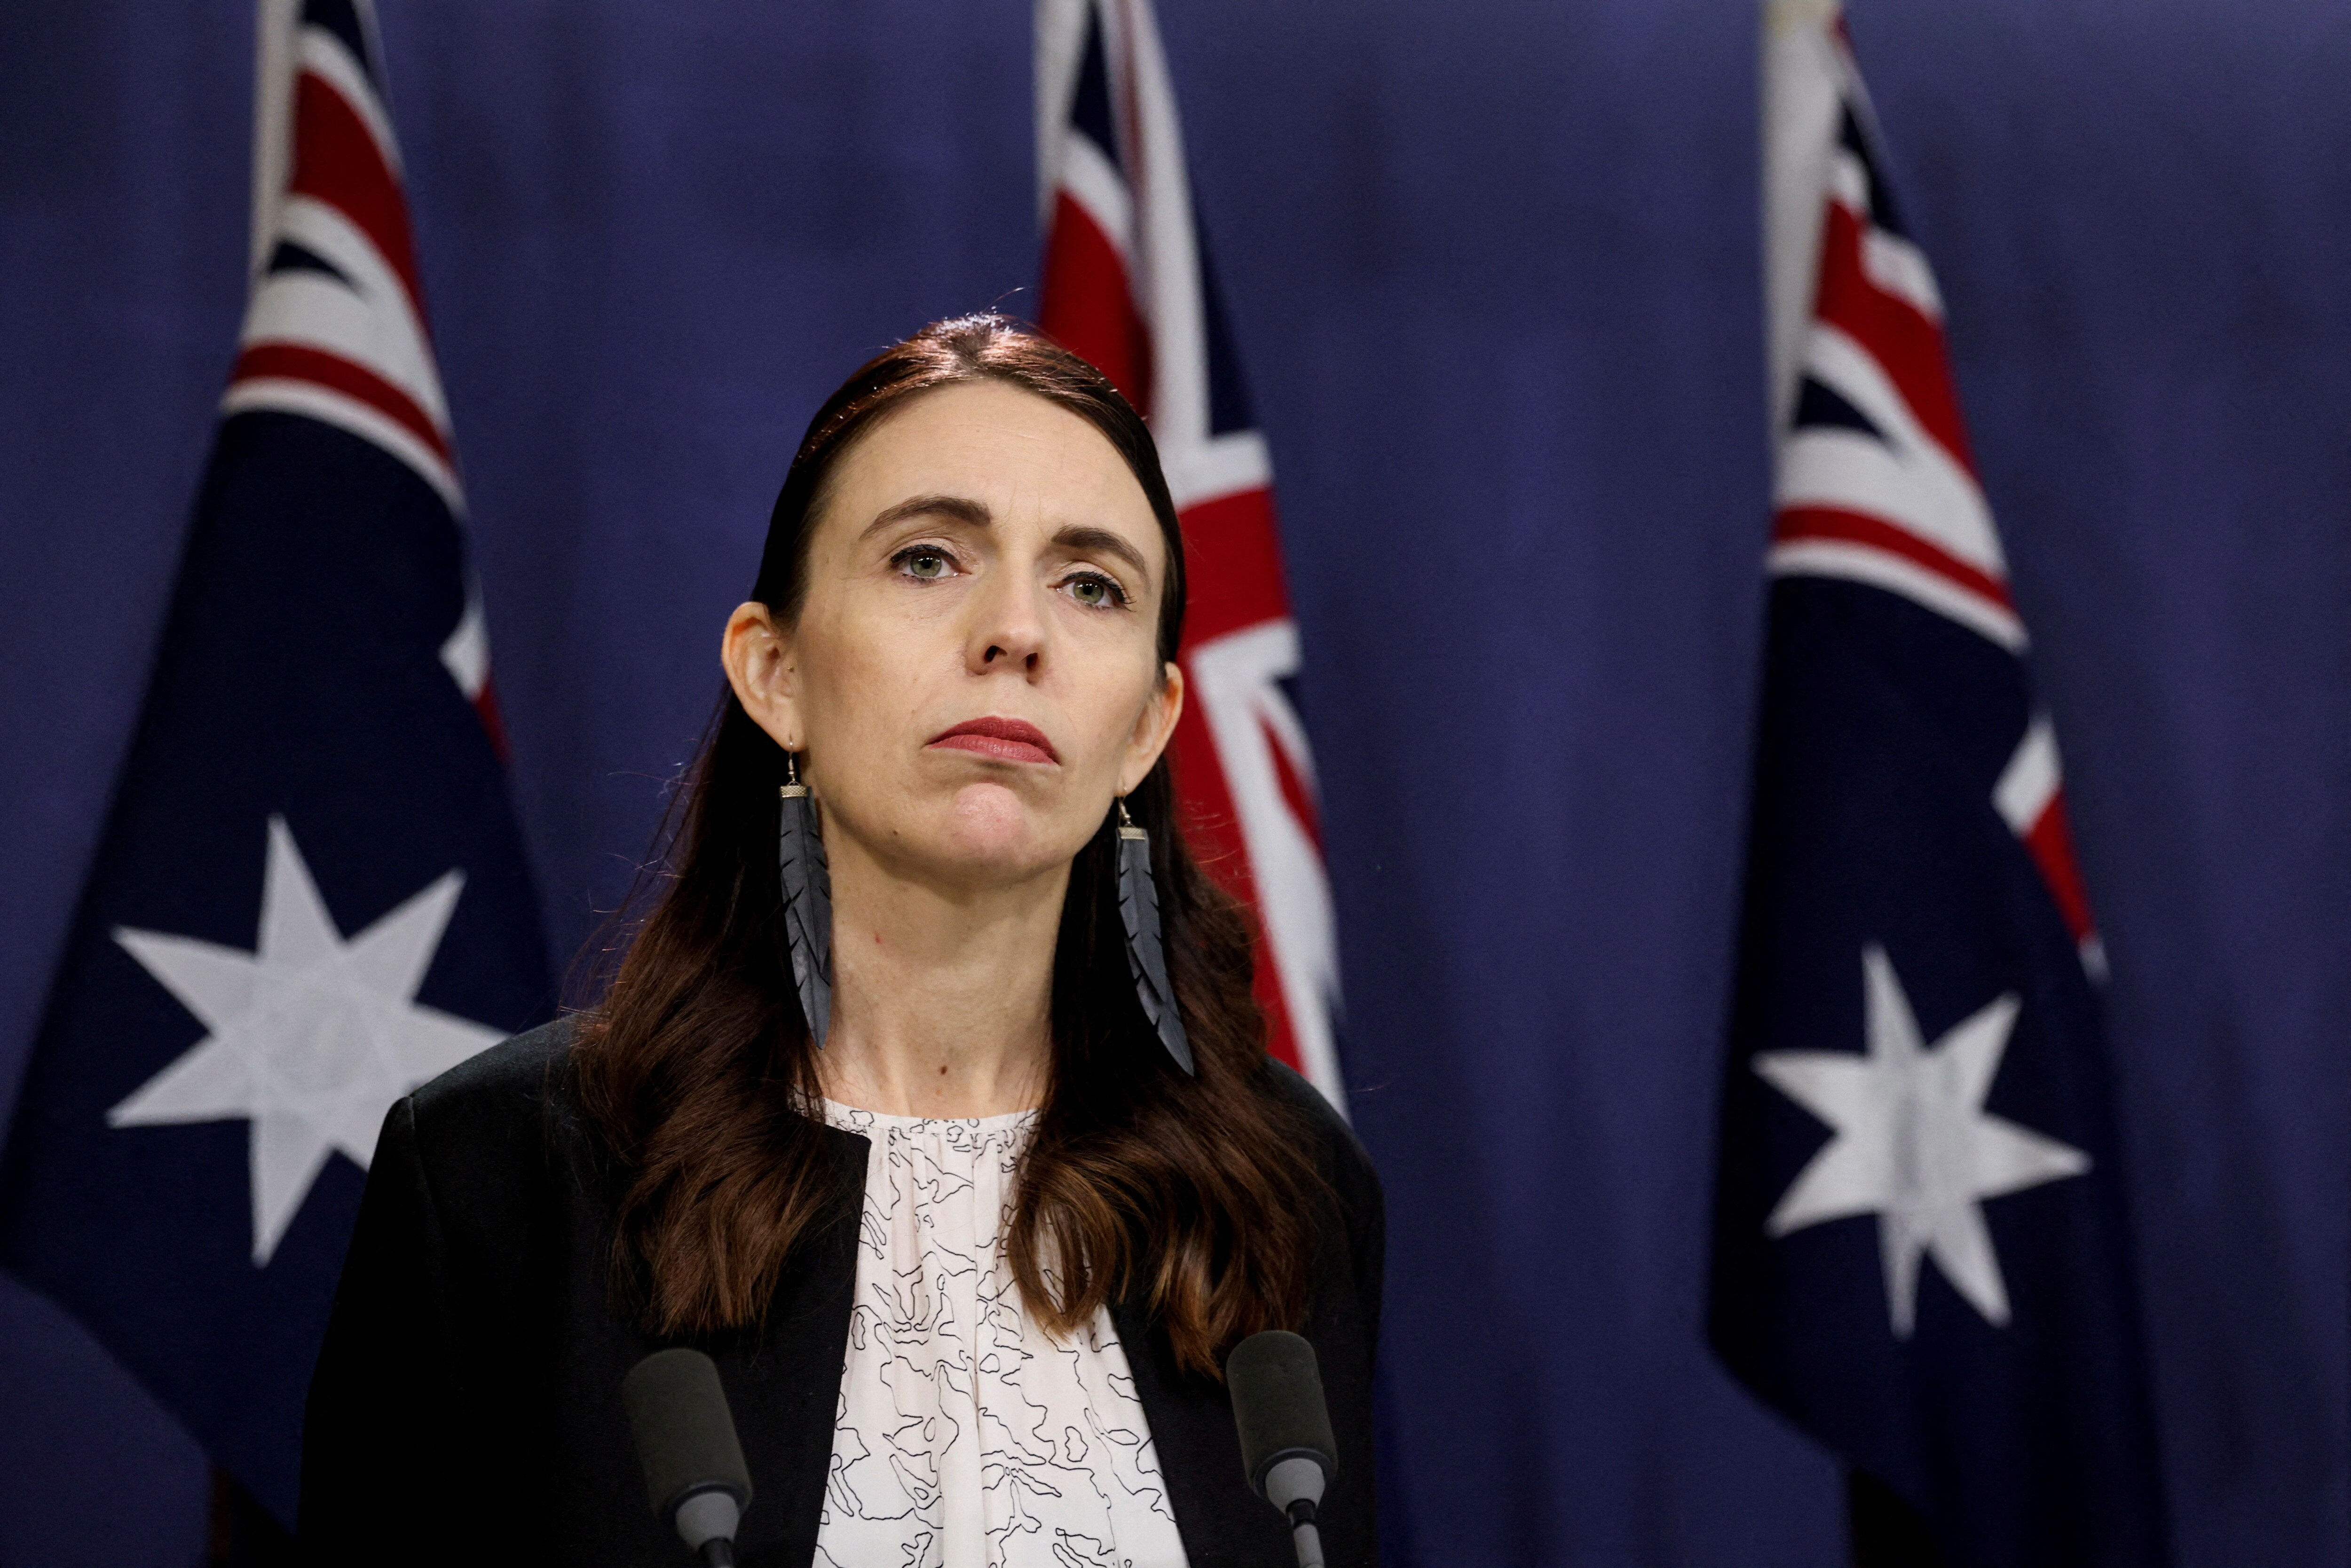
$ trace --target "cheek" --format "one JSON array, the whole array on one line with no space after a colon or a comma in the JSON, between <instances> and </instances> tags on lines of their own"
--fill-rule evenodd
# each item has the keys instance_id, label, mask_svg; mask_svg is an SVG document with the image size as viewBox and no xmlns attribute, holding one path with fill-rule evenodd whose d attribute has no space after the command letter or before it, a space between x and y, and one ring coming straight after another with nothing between
<instances>
[{"instance_id":1,"label":"cheek","mask_svg":"<svg viewBox=\"0 0 2351 1568\"><path fill-rule=\"evenodd\" d=\"M888 739L895 714L889 706L891 684L885 671L873 670L855 645L827 645L823 639L804 640L799 694L800 717L808 752L807 775L836 806L850 798L872 796L873 784L883 782L878 767L890 749Z\"/></svg>"},{"instance_id":2,"label":"cheek","mask_svg":"<svg viewBox=\"0 0 2351 1568\"><path fill-rule=\"evenodd\" d=\"M1123 766L1139 723L1146 710L1155 687L1150 675L1122 673L1093 683L1083 695L1085 730L1093 739L1089 760L1093 769L1113 776Z\"/></svg>"},{"instance_id":3,"label":"cheek","mask_svg":"<svg viewBox=\"0 0 2351 1568\"><path fill-rule=\"evenodd\" d=\"M876 731L889 729L909 706L921 683L928 642L915 628L865 625L853 614L830 619L803 640L803 687L816 741L828 747L871 745Z\"/></svg>"}]
</instances>

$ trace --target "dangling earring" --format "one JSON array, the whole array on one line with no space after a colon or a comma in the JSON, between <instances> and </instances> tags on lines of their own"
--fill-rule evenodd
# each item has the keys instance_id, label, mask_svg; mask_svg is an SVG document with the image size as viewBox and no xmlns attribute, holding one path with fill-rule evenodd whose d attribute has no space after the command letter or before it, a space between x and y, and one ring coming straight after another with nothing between
<instances>
[{"instance_id":1,"label":"dangling earring","mask_svg":"<svg viewBox=\"0 0 2351 1568\"><path fill-rule=\"evenodd\" d=\"M1157 895L1150 862L1148 831L1132 821L1123 798L1118 802L1117 856L1116 870L1119 907L1126 936L1126 956L1141 1004L1165 1048L1187 1075L1196 1073L1194 1059L1167 975L1162 940Z\"/></svg>"},{"instance_id":2,"label":"dangling earring","mask_svg":"<svg viewBox=\"0 0 2351 1568\"><path fill-rule=\"evenodd\" d=\"M816 1047L824 1049L829 1030L831 984L831 915L828 865L810 789L799 780L795 755L787 751L788 781L780 787L779 873L787 943L800 1006Z\"/></svg>"}]
</instances>

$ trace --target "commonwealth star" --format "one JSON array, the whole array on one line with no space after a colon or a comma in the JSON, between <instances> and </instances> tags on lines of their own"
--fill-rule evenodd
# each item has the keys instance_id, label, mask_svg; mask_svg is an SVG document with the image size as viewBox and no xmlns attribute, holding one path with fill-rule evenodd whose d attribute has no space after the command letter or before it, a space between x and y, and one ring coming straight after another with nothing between
<instances>
[{"instance_id":1,"label":"commonwealth star","mask_svg":"<svg viewBox=\"0 0 2351 1568\"><path fill-rule=\"evenodd\" d=\"M2000 996L1928 1046L1885 949L1873 943L1864 949L1866 1053L1794 1051L1759 1054L1754 1071L1837 1131L1791 1186L1765 1225L1774 1238L1827 1220L1874 1211L1878 1216L1881 1260L1893 1329L1898 1339L1912 1335L1921 1257L1931 1257L1959 1293L1994 1326L2010 1321L2010 1302L1980 1201L2088 1171L2091 1160L2078 1149L1982 1111L2021 1006L2014 993Z\"/></svg>"},{"instance_id":2,"label":"commonwealth star","mask_svg":"<svg viewBox=\"0 0 2351 1568\"><path fill-rule=\"evenodd\" d=\"M402 1094L500 1039L500 1031L413 1003L463 888L463 871L451 870L346 943L328 912L285 821L272 816L256 953L248 953L182 936L118 927L113 937L208 1028L207 1037L108 1113L116 1128L247 1119L251 1124L248 1144L254 1263L266 1266L332 1151L367 1167L383 1116Z\"/></svg>"}]
</instances>

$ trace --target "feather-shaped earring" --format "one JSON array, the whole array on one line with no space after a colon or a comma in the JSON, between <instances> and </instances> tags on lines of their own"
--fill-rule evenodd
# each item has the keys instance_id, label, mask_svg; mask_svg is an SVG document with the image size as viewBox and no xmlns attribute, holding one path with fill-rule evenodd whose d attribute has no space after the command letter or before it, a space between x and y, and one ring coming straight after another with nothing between
<instances>
[{"instance_id":1,"label":"feather-shaped earring","mask_svg":"<svg viewBox=\"0 0 2351 1568\"><path fill-rule=\"evenodd\" d=\"M1149 833L1132 821L1123 799L1118 803L1117 854L1116 870L1119 907L1125 933L1128 963L1143 1009L1172 1059L1188 1074L1196 1073L1194 1059L1169 981L1162 939L1157 894L1151 868Z\"/></svg>"},{"instance_id":2,"label":"feather-shaped earring","mask_svg":"<svg viewBox=\"0 0 2351 1568\"><path fill-rule=\"evenodd\" d=\"M821 1051L829 1031L831 988L831 943L832 932L829 870L812 795L798 776L796 758L787 751L788 781L780 787L779 872L785 930L798 997L813 1040Z\"/></svg>"}]
</instances>

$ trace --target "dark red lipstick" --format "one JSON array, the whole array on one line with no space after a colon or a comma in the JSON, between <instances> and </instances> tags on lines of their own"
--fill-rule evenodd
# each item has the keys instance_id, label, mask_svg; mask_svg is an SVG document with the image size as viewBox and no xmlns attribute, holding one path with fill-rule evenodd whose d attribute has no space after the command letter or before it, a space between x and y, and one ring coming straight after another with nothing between
<instances>
[{"instance_id":1,"label":"dark red lipstick","mask_svg":"<svg viewBox=\"0 0 2351 1568\"><path fill-rule=\"evenodd\" d=\"M1038 763L1058 763L1058 755L1042 731L1025 721L992 716L959 723L934 737L928 746L967 750L998 760Z\"/></svg>"}]
</instances>

